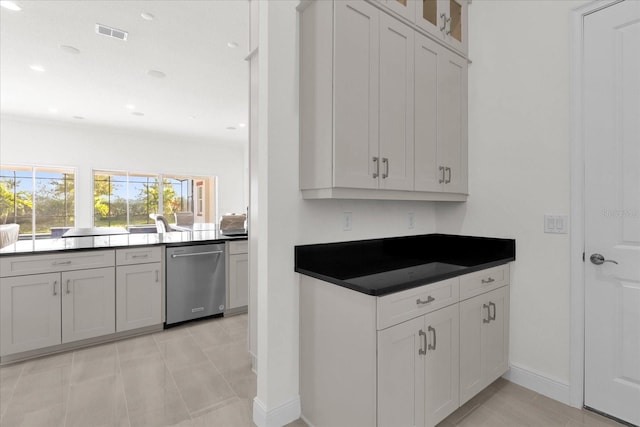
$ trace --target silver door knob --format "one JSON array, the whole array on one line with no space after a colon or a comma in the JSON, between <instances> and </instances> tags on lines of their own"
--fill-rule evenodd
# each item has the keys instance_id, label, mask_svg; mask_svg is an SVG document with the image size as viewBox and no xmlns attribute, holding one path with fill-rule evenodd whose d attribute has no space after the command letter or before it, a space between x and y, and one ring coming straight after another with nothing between
<instances>
[{"instance_id":1,"label":"silver door knob","mask_svg":"<svg viewBox=\"0 0 640 427\"><path fill-rule=\"evenodd\" d=\"M609 260L605 259L603 255L595 253L590 256L590 260L593 264L598 265L600 265L606 262L610 262L615 264L619 263L614 260Z\"/></svg>"}]
</instances>

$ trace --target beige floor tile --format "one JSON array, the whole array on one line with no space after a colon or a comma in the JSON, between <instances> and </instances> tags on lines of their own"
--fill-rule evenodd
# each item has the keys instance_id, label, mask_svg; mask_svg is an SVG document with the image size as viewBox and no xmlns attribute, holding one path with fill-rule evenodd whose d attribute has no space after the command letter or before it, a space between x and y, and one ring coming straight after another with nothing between
<instances>
[{"instance_id":1,"label":"beige floor tile","mask_svg":"<svg viewBox=\"0 0 640 427\"><path fill-rule=\"evenodd\" d=\"M251 368L251 359L245 342L237 342L213 347L205 350L207 357L212 361L219 371L223 373L231 371L249 371Z\"/></svg>"},{"instance_id":2,"label":"beige floor tile","mask_svg":"<svg viewBox=\"0 0 640 427\"><path fill-rule=\"evenodd\" d=\"M70 366L72 362L73 351L39 358L25 362L23 374L29 374L41 371L45 371L50 369L54 369L65 366Z\"/></svg>"},{"instance_id":3,"label":"beige floor tile","mask_svg":"<svg viewBox=\"0 0 640 427\"><path fill-rule=\"evenodd\" d=\"M248 316L249 315L245 314L238 315L226 317L219 319L221 324L225 329L229 331L238 330L242 330L246 331L248 328Z\"/></svg>"},{"instance_id":4,"label":"beige floor tile","mask_svg":"<svg viewBox=\"0 0 640 427\"><path fill-rule=\"evenodd\" d=\"M155 333L152 335L155 341L158 343L166 342L171 340L185 337L190 335L187 328L188 328L190 324L186 324L184 325L178 326L167 329L160 332Z\"/></svg>"},{"instance_id":5,"label":"beige floor tile","mask_svg":"<svg viewBox=\"0 0 640 427\"><path fill-rule=\"evenodd\" d=\"M71 369L71 384L77 384L81 382L114 376L119 373L119 366L116 348L116 344L112 344L102 345L81 350L75 352L73 356L73 361Z\"/></svg>"},{"instance_id":6,"label":"beige floor tile","mask_svg":"<svg viewBox=\"0 0 640 427\"><path fill-rule=\"evenodd\" d=\"M226 344L232 341L232 337L228 331L222 326L219 319L215 319L214 321L204 322L192 327L189 327L189 331L197 345L203 349L218 345Z\"/></svg>"},{"instance_id":7,"label":"beige floor tile","mask_svg":"<svg viewBox=\"0 0 640 427\"><path fill-rule=\"evenodd\" d=\"M64 409L67 403L69 388L70 366L64 366L35 372L26 375L23 373L15 387L13 394L3 417L2 426L30 426L29 423L34 426L38 426L37 420L44 419L41 417L50 416L52 420L52 425L56 425L58 418L64 415Z\"/></svg>"},{"instance_id":8,"label":"beige floor tile","mask_svg":"<svg viewBox=\"0 0 640 427\"><path fill-rule=\"evenodd\" d=\"M552 427L564 427L570 421L567 416L549 411L541 411L534 405L533 400L522 400L525 396L523 392L511 390L507 391L500 389L489 399L481 406L500 414L502 417L512 424Z\"/></svg>"},{"instance_id":9,"label":"beige floor tile","mask_svg":"<svg viewBox=\"0 0 640 427\"><path fill-rule=\"evenodd\" d=\"M58 405L49 406L42 408L32 408L32 410L25 412L10 412L5 415L0 423L1 427L63 427L65 423L65 416L66 404L56 404Z\"/></svg>"},{"instance_id":10,"label":"beige floor tile","mask_svg":"<svg viewBox=\"0 0 640 427\"><path fill-rule=\"evenodd\" d=\"M581 410L583 416L580 422L572 418L567 425L567 427L577 427L581 426L586 427L606 427L613 426L622 427L623 425L615 421L590 411L586 410Z\"/></svg>"},{"instance_id":11,"label":"beige floor tile","mask_svg":"<svg viewBox=\"0 0 640 427\"><path fill-rule=\"evenodd\" d=\"M198 364L207 361L207 358L201 349L190 335L178 338L163 342L158 343L158 347L164 359L167 366L171 371L185 367Z\"/></svg>"},{"instance_id":12,"label":"beige floor tile","mask_svg":"<svg viewBox=\"0 0 640 427\"><path fill-rule=\"evenodd\" d=\"M19 363L0 367L0 418L2 417L13 395L14 390L17 383L23 370L24 365L23 363Z\"/></svg>"},{"instance_id":13,"label":"beige floor tile","mask_svg":"<svg viewBox=\"0 0 640 427\"><path fill-rule=\"evenodd\" d=\"M222 374L225 379L229 384L236 395L241 398L252 399L256 396L257 390L257 377L255 373L250 370L243 369L241 370L237 370L227 371Z\"/></svg>"},{"instance_id":14,"label":"beige floor tile","mask_svg":"<svg viewBox=\"0 0 640 427\"><path fill-rule=\"evenodd\" d=\"M65 427L87 427L97 426L129 427L129 420L121 376L113 376L70 386L69 399Z\"/></svg>"},{"instance_id":15,"label":"beige floor tile","mask_svg":"<svg viewBox=\"0 0 640 427\"><path fill-rule=\"evenodd\" d=\"M500 413L495 412L483 406L479 406L469 413L455 425L463 427L507 427L524 426L524 424L518 424L502 417ZM445 419L443 422L448 420Z\"/></svg>"},{"instance_id":16,"label":"beige floor tile","mask_svg":"<svg viewBox=\"0 0 640 427\"><path fill-rule=\"evenodd\" d=\"M193 427L253 427L254 425L247 414L246 407L240 399L235 398L227 404L214 410L193 418Z\"/></svg>"},{"instance_id":17,"label":"beige floor tile","mask_svg":"<svg viewBox=\"0 0 640 427\"><path fill-rule=\"evenodd\" d=\"M286 425L285 427L308 427L308 425L301 419L299 419L295 421Z\"/></svg>"},{"instance_id":18,"label":"beige floor tile","mask_svg":"<svg viewBox=\"0 0 640 427\"><path fill-rule=\"evenodd\" d=\"M195 365L188 366L172 372L181 395L191 414L204 410L234 396L234 393L222 376L209 361Z\"/></svg>"},{"instance_id":19,"label":"beige floor tile","mask_svg":"<svg viewBox=\"0 0 640 427\"><path fill-rule=\"evenodd\" d=\"M145 336L137 337L121 341L117 343L117 350L120 362L138 358L143 358L148 357L154 354L160 354L156 343L152 336L148 335Z\"/></svg>"}]
</instances>

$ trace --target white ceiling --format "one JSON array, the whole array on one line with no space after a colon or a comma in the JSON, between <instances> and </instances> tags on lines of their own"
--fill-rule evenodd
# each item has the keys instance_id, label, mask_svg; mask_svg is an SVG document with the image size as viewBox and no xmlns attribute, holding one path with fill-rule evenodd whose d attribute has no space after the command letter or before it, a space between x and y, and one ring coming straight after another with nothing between
<instances>
[{"instance_id":1,"label":"white ceiling","mask_svg":"<svg viewBox=\"0 0 640 427\"><path fill-rule=\"evenodd\" d=\"M178 1L159 0L155 1L40 0L22 1L13 1L23 9L17 12L0 8L0 113L51 120L149 130L205 138L215 141L247 141L248 128L238 126L248 121L248 67L244 59L248 52L248 0ZM124 41L95 34L96 22L128 32L128 40ZM71 54L60 49L61 44L79 48L80 54ZM150 69L163 71L167 77L160 79L146 74ZM143 11L156 17L150 22L140 17ZM45 68L44 72L33 71L30 66L38 64ZM228 48L228 42L237 42L238 48ZM127 108L127 104L133 104L136 109ZM140 111L144 116L131 114Z\"/></svg>"}]
</instances>

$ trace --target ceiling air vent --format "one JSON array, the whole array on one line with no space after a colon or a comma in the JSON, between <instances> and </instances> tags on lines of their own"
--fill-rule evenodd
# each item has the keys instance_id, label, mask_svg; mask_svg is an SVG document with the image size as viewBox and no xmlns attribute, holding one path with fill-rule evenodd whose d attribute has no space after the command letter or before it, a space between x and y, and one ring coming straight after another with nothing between
<instances>
[{"instance_id":1,"label":"ceiling air vent","mask_svg":"<svg viewBox=\"0 0 640 427\"><path fill-rule=\"evenodd\" d=\"M126 41L128 36L128 32L110 27L100 24L95 24L96 33L102 35L115 38L121 40Z\"/></svg>"}]
</instances>

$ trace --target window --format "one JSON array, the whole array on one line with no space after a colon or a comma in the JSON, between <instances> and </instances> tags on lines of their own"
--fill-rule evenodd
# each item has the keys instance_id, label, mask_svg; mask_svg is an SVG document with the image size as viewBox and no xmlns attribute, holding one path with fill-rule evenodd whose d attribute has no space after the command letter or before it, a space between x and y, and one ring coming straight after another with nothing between
<instances>
[{"instance_id":1,"label":"window","mask_svg":"<svg viewBox=\"0 0 640 427\"><path fill-rule=\"evenodd\" d=\"M95 170L94 175L94 226L115 226L124 227L140 225L154 224L154 220L149 215L161 212L171 224L176 222L175 214L194 211L194 181L214 183L214 178L208 178L174 175L162 175ZM214 214L209 218L215 218Z\"/></svg>"},{"instance_id":2,"label":"window","mask_svg":"<svg viewBox=\"0 0 640 427\"><path fill-rule=\"evenodd\" d=\"M68 168L22 166L12 166L2 165L0 169L0 223L16 223L20 225L20 237L49 237L54 231L75 226L75 170Z\"/></svg>"}]
</instances>

